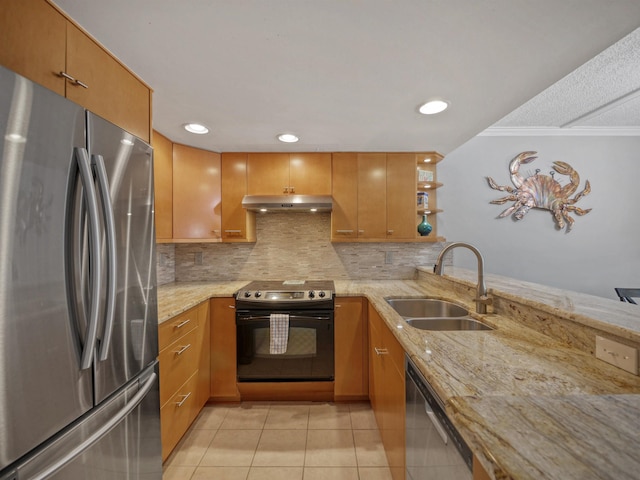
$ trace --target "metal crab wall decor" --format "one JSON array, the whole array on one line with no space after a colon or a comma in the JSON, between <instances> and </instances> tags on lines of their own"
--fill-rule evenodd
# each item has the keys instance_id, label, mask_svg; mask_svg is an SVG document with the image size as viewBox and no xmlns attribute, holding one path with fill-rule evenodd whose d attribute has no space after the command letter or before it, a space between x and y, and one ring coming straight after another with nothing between
<instances>
[{"instance_id":1,"label":"metal crab wall decor","mask_svg":"<svg viewBox=\"0 0 640 480\"><path fill-rule=\"evenodd\" d=\"M536 159L536 152L528 151L519 154L509 163L509 168L511 180L515 187L497 185L491 177L487 177L490 187L500 191L507 191L509 195L489 202L493 204L503 204L509 201L514 201L514 204L502 212L498 217L502 218L512 214L516 220L520 220L532 208L547 209L553 213L558 229L563 229L566 221L567 233L571 230L575 220L568 214L572 212L581 216L589 213L591 209L582 209L573 205L591 191L589 180L586 181L584 189L572 198L570 198L578 189L580 182L579 174L567 163L560 161L555 161L550 175L541 175L538 168L534 174L528 177L522 176L519 172L521 165L529 163ZM569 184L562 186L554 177L556 172L560 174L569 176Z\"/></svg>"}]
</instances>

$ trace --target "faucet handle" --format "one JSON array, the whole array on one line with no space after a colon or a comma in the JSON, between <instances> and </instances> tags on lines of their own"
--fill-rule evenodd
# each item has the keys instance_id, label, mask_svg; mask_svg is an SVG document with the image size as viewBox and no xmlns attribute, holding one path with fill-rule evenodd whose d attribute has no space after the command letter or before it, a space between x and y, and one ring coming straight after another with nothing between
<instances>
[{"instance_id":1,"label":"faucet handle","mask_svg":"<svg viewBox=\"0 0 640 480\"><path fill-rule=\"evenodd\" d=\"M473 300L477 305L476 311L477 313L486 314L487 312L487 306L489 306L493 304L492 298L487 295L483 295L479 297L478 297Z\"/></svg>"}]
</instances>

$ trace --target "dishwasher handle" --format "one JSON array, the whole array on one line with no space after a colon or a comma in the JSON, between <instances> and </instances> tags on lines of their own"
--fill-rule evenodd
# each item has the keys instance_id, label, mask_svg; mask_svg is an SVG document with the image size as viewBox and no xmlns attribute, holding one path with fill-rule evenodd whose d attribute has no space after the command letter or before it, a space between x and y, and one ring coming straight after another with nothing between
<instances>
[{"instance_id":1,"label":"dishwasher handle","mask_svg":"<svg viewBox=\"0 0 640 480\"><path fill-rule=\"evenodd\" d=\"M442 425L438 420L436 415L427 401L425 399L424 404L425 411L428 417L434 426L437 432L441 438L444 444L447 445L448 443L448 436L445 429Z\"/></svg>"}]
</instances>

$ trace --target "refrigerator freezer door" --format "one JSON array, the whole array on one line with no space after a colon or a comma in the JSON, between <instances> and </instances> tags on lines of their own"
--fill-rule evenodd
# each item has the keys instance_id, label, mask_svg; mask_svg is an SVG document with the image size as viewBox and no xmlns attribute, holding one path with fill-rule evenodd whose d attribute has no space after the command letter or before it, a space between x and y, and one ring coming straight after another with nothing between
<instances>
[{"instance_id":1,"label":"refrigerator freezer door","mask_svg":"<svg viewBox=\"0 0 640 480\"><path fill-rule=\"evenodd\" d=\"M137 378L81 421L60 435L52 442L18 465L11 473L11 478L37 480L161 480L162 476L159 415L158 363L154 363Z\"/></svg>"},{"instance_id":2,"label":"refrigerator freezer door","mask_svg":"<svg viewBox=\"0 0 640 480\"><path fill-rule=\"evenodd\" d=\"M133 378L158 356L157 335L157 302L155 260L155 238L153 204L153 160L151 147L139 139L98 116L88 113L88 145L96 178L96 184L101 193L102 212L112 211L112 220L106 212L102 220L105 232L103 249L104 267L104 320L98 331L98 349L96 356L95 399L98 404L119 387ZM104 194L104 189L108 189L108 195Z\"/></svg>"},{"instance_id":3,"label":"refrigerator freezer door","mask_svg":"<svg viewBox=\"0 0 640 480\"><path fill-rule=\"evenodd\" d=\"M79 366L86 326L79 325L70 314L65 273L65 219L67 208L67 189L70 167L74 161L74 144L84 145L84 112L80 107L8 70L0 67L0 471L86 412L93 405L91 369L81 370Z\"/></svg>"}]
</instances>

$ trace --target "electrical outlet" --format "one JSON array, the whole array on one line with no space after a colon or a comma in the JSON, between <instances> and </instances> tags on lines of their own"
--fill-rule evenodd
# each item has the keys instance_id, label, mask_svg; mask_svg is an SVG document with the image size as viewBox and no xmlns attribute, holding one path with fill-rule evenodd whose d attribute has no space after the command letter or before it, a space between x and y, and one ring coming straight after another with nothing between
<instances>
[{"instance_id":1,"label":"electrical outlet","mask_svg":"<svg viewBox=\"0 0 640 480\"><path fill-rule=\"evenodd\" d=\"M194 255L194 264L197 265L202 265L203 261L203 253L201 252L195 252Z\"/></svg>"},{"instance_id":2,"label":"electrical outlet","mask_svg":"<svg viewBox=\"0 0 640 480\"><path fill-rule=\"evenodd\" d=\"M393 252L391 251L386 251L385 254L385 264L393 264Z\"/></svg>"},{"instance_id":3,"label":"electrical outlet","mask_svg":"<svg viewBox=\"0 0 640 480\"><path fill-rule=\"evenodd\" d=\"M596 336L596 358L600 359L615 366L633 374L638 375L638 349L602 337Z\"/></svg>"}]
</instances>

